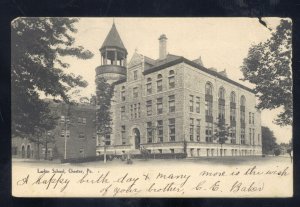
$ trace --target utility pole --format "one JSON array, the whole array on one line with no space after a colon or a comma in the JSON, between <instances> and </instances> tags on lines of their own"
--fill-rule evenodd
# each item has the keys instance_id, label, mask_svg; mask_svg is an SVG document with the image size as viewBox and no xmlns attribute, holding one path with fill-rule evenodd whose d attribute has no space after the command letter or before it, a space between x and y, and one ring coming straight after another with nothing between
<instances>
[{"instance_id":1,"label":"utility pole","mask_svg":"<svg viewBox=\"0 0 300 207\"><path fill-rule=\"evenodd\" d=\"M67 159L67 134L68 126L70 121L69 116L69 109L70 109L68 105L67 106L67 112L65 118L65 122L64 126L65 130L64 137L65 141L64 139L64 159Z\"/></svg>"}]
</instances>

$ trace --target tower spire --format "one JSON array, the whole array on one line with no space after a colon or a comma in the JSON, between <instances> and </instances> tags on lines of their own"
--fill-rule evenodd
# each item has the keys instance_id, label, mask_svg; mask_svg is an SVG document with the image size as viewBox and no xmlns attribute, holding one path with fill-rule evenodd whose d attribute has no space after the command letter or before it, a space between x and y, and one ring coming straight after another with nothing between
<instances>
[{"instance_id":1,"label":"tower spire","mask_svg":"<svg viewBox=\"0 0 300 207\"><path fill-rule=\"evenodd\" d=\"M100 49L101 61L101 65L96 68L96 80L98 76L99 77L103 77L110 83L126 78L126 73L127 73L126 69L127 59L127 51L122 41L115 25L115 22L113 17L113 24Z\"/></svg>"}]
</instances>

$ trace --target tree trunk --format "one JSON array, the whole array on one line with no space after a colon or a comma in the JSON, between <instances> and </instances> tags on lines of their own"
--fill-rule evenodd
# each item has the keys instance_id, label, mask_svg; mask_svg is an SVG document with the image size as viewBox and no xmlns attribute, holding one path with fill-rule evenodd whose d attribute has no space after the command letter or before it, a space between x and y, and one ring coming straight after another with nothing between
<instances>
[{"instance_id":1,"label":"tree trunk","mask_svg":"<svg viewBox=\"0 0 300 207\"><path fill-rule=\"evenodd\" d=\"M221 146L221 158L223 156L223 152L222 143Z\"/></svg>"}]
</instances>

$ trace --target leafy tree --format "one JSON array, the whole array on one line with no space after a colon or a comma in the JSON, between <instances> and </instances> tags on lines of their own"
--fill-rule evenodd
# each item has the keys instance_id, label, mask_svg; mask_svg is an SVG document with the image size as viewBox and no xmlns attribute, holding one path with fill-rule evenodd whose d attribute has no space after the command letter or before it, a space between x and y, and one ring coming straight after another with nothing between
<instances>
[{"instance_id":1,"label":"leafy tree","mask_svg":"<svg viewBox=\"0 0 300 207\"><path fill-rule=\"evenodd\" d=\"M270 39L265 42L251 46L248 52L248 56L244 60L241 70L244 76L244 80L248 80L250 83L255 84L254 90L260 101L258 105L258 109L268 109L283 108L283 112L278 115L275 123L281 126L290 125L292 124L292 114L293 110L292 95L292 73L291 68L292 46L292 23L287 20L281 20L280 24L272 34Z\"/></svg>"},{"instance_id":2,"label":"leafy tree","mask_svg":"<svg viewBox=\"0 0 300 207\"><path fill-rule=\"evenodd\" d=\"M262 126L262 153L265 154L273 154L274 152L274 150L278 148L278 144L276 143L276 139L273 133L268 127Z\"/></svg>"},{"instance_id":3,"label":"leafy tree","mask_svg":"<svg viewBox=\"0 0 300 207\"><path fill-rule=\"evenodd\" d=\"M110 135L112 131L111 124L112 119L111 116L111 103L113 95L114 88L113 84L111 84L107 83L106 79L102 77L98 77L96 80L96 87L97 113L96 120L97 126L97 130L98 134L102 137L105 137L105 135Z\"/></svg>"},{"instance_id":4,"label":"leafy tree","mask_svg":"<svg viewBox=\"0 0 300 207\"><path fill-rule=\"evenodd\" d=\"M11 41L12 57L11 61L12 116L12 134L16 136L33 135L36 127L42 131L47 129L43 122L45 116L49 118L47 122L52 124L49 107L49 104L40 99L40 94L44 94L47 96L58 97L68 103L71 101L70 96L68 93L72 88L79 87L84 87L88 84L82 80L82 76L75 76L74 74L65 72L69 65L62 60L64 56L71 56L83 59L91 58L93 54L82 47L74 45L75 40L72 35L77 32L75 25L80 19L74 18L16 18L11 25Z\"/></svg>"},{"instance_id":5,"label":"leafy tree","mask_svg":"<svg viewBox=\"0 0 300 207\"><path fill-rule=\"evenodd\" d=\"M213 139L218 141L217 142L221 145L221 155L222 157L223 145L229 139L230 135L231 127L226 124L225 125L225 120L221 119L218 120L218 121L213 124L215 125L214 130Z\"/></svg>"}]
</instances>

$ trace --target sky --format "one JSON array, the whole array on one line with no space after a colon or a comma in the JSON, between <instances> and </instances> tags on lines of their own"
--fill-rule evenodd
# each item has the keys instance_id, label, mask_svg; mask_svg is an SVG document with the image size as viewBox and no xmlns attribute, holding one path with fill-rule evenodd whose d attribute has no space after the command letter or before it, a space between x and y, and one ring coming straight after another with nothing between
<instances>
[{"instance_id":1,"label":"sky","mask_svg":"<svg viewBox=\"0 0 300 207\"><path fill-rule=\"evenodd\" d=\"M247 55L250 46L266 40L270 37L271 31L259 23L258 18L81 18L76 25L78 31L74 36L76 45L80 45L94 53L94 58L87 60L81 60L70 57L64 59L71 65L68 71L81 76L90 84L80 92L80 96L89 96L95 93L95 69L100 63L100 54L99 50L114 21L123 42L128 52L127 60L129 61L136 49L139 53L154 59L158 59L158 39L161 34L165 34L168 38L167 49L169 53L176 55L182 56L188 59L193 60L201 56L204 66L208 68L213 67L219 71L225 69L229 78L246 86L253 88L252 84L240 80L243 76L240 70L243 60ZM285 142L289 142L292 136L292 127L280 127L272 123L280 109L275 110L264 110L261 115L262 125L268 127L273 131L278 143ZM264 20L273 31L280 22L280 18L264 18Z\"/></svg>"}]
</instances>

